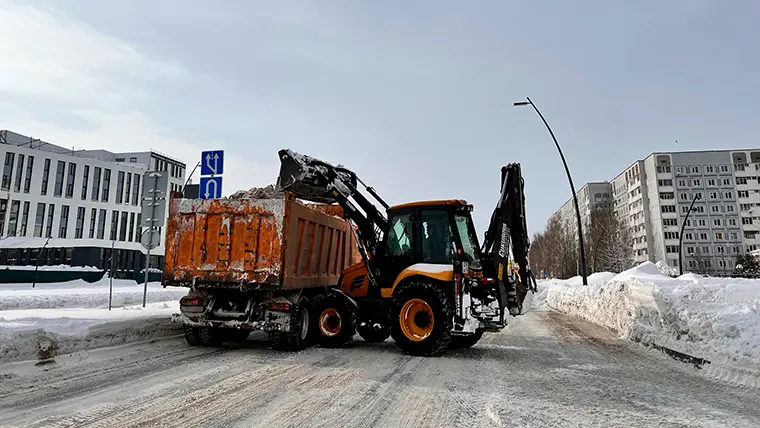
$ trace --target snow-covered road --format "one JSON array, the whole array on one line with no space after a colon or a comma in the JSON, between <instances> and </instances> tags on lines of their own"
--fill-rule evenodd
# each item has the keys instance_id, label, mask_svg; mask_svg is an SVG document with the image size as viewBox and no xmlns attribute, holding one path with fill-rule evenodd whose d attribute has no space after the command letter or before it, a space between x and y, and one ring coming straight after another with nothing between
<instances>
[{"instance_id":1,"label":"snow-covered road","mask_svg":"<svg viewBox=\"0 0 760 428\"><path fill-rule=\"evenodd\" d=\"M33 361L0 366L0 425L42 427L82 426L123 427L143 426L336 427L390 427L413 426L438 427L574 427L648 426L731 427L756 426L760 416L760 395L756 389L735 387L707 379L697 369L620 338L599 327L549 311L535 311L516 319L503 333L486 335L474 349L452 352L440 358L418 358L402 355L391 341L376 345L357 340L343 350L312 348L294 355L267 350L263 336L255 335L241 348L189 348L180 337L61 356L55 366L35 366Z\"/></svg>"}]
</instances>

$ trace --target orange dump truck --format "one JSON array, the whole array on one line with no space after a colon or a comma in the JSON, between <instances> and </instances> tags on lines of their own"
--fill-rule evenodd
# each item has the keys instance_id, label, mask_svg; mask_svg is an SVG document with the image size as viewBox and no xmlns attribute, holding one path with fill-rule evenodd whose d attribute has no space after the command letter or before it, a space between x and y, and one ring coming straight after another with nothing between
<instances>
[{"instance_id":1,"label":"orange dump truck","mask_svg":"<svg viewBox=\"0 0 760 428\"><path fill-rule=\"evenodd\" d=\"M279 349L300 349L308 340L315 320L309 320L310 310L325 294L328 286L336 285L343 270L360 261L351 224L342 218L343 212L341 206L304 203L287 193L282 196L268 199L231 199L209 200L173 198L170 202L168 224L166 230L165 259L162 282L164 286L189 286L190 292L180 300L180 313L173 315L173 320L184 324L185 336L189 344L209 346L245 339L253 329L266 331L273 346Z\"/></svg>"}]
</instances>

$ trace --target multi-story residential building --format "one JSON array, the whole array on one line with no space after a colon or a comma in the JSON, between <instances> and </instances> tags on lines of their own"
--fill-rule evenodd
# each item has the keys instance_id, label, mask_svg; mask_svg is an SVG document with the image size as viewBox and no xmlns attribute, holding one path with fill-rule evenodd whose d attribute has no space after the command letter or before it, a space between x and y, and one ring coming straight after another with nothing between
<instances>
[{"instance_id":1,"label":"multi-story residential building","mask_svg":"<svg viewBox=\"0 0 760 428\"><path fill-rule=\"evenodd\" d=\"M592 182L584 184L576 194L584 233L586 233L591 221L591 212L598 208L601 204L610 199L611 187L609 182ZM577 229L577 221L573 199L569 199L565 204L550 217L560 219L568 228Z\"/></svg>"},{"instance_id":2,"label":"multi-story residential building","mask_svg":"<svg viewBox=\"0 0 760 428\"><path fill-rule=\"evenodd\" d=\"M657 152L633 163L611 181L615 212L632 234L635 262L664 261L673 267L679 267L679 230L686 220L683 243L685 269L721 274L731 272L737 255L758 249L760 241L760 149L670 152ZM686 216L692 201L697 198L687 221Z\"/></svg>"},{"instance_id":3,"label":"multi-story residential building","mask_svg":"<svg viewBox=\"0 0 760 428\"><path fill-rule=\"evenodd\" d=\"M114 153L104 150L77 150L69 149L9 131L2 130L0 134L0 160L4 160L0 188L0 265L64 265L107 267L112 255L116 268L125 270L140 269L144 266L144 248L140 245L143 174L148 170L169 171L169 191L181 191L186 167L183 162L155 151L132 153ZM162 266L164 247L162 241L160 246L151 252L151 266Z\"/></svg>"}]
</instances>

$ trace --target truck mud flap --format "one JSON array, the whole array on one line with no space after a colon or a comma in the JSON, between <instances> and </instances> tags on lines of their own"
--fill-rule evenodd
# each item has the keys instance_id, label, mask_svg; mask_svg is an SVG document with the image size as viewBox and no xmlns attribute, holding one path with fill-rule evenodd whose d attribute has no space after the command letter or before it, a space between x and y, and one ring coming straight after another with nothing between
<instances>
[{"instance_id":1,"label":"truck mud flap","mask_svg":"<svg viewBox=\"0 0 760 428\"><path fill-rule=\"evenodd\" d=\"M261 321L256 322L252 322L232 320L225 321L219 320L193 320L186 316L180 313L172 314L171 320L191 327L205 327L228 328L233 328L247 330L256 330L268 332L281 330L281 324Z\"/></svg>"}]
</instances>

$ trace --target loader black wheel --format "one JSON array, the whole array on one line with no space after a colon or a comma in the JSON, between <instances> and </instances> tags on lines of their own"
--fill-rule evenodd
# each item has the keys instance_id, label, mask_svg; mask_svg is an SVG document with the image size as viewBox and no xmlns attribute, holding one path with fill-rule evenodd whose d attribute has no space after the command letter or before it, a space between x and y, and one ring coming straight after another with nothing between
<instances>
[{"instance_id":1,"label":"loader black wheel","mask_svg":"<svg viewBox=\"0 0 760 428\"><path fill-rule=\"evenodd\" d=\"M360 336L366 341L372 343L376 343L385 341L391 334L390 329L386 326L382 326L378 328L371 325L365 325L357 327L357 331Z\"/></svg>"},{"instance_id":2,"label":"loader black wheel","mask_svg":"<svg viewBox=\"0 0 760 428\"><path fill-rule=\"evenodd\" d=\"M198 327L194 327L186 325L184 325L184 336L187 343L191 346L197 346L201 345L200 330Z\"/></svg>"},{"instance_id":3,"label":"loader black wheel","mask_svg":"<svg viewBox=\"0 0 760 428\"><path fill-rule=\"evenodd\" d=\"M309 300L304 297L300 297L297 302L291 309L289 323L289 331L273 331L268 333L270 345L273 349L282 351L293 352L299 351L307 347L308 341L310 322Z\"/></svg>"},{"instance_id":4,"label":"loader black wheel","mask_svg":"<svg viewBox=\"0 0 760 428\"><path fill-rule=\"evenodd\" d=\"M470 335L464 336L452 336L450 341L449 348L454 349L461 349L470 348L476 344L482 337L483 331L479 330L475 333Z\"/></svg>"},{"instance_id":5,"label":"loader black wheel","mask_svg":"<svg viewBox=\"0 0 760 428\"><path fill-rule=\"evenodd\" d=\"M335 294L331 294L323 298L315 308L316 321L315 334L317 342L324 348L340 348L350 341L356 333L357 316L353 305L344 297Z\"/></svg>"},{"instance_id":6,"label":"loader black wheel","mask_svg":"<svg viewBox=\"0 0 760 428\"><path fill-rule=\"evenodd\" d=\"M221 345L223 341L223 333L220 331L221 329L213 327L200 327L199 331L200 345L208 347Z\"/></svg>"},{"instance_id":7,"label":"loader black wheel","mask_svg":"<svg viewBox=\"0 0 760 428\"><path fill-rule=\"evenodd\" d=\"M450 342L453 324L451 303L439 286L426 282L412 282L401 286L403 287L394 298L391 316L391 335L399 348L407 354L418 356L435 356L447 348Z\"/></svg>"}]
</instances>

